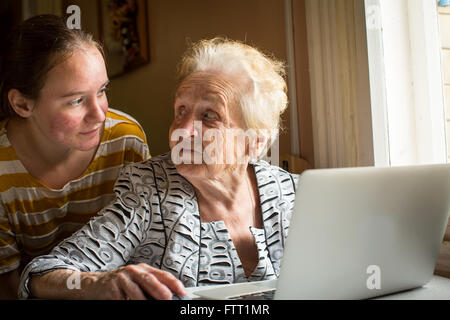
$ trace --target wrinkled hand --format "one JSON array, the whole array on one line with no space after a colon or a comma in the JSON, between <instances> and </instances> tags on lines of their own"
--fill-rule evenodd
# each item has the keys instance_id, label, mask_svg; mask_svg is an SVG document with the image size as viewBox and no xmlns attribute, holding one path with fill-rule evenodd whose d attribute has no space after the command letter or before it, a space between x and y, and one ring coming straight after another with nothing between
<instances>
[{"instance_id":1,"label":"wrinkled hand","mask_svg":"<svg viewBox=\"0 0 450 320\"><path fill-rule=\"evenodd\" d=\"M87 286L86 291L92 299L138 300L147 300L146 295L156 299L163 299L167 300L172 298L172 292L181 296L186 295L183 284L173 274L150 266L144 263L134 265L128 265L109 272L100 273L96 273L93 277L87 273L85 280L87 280Z\"/></svg>"}]
</instances>

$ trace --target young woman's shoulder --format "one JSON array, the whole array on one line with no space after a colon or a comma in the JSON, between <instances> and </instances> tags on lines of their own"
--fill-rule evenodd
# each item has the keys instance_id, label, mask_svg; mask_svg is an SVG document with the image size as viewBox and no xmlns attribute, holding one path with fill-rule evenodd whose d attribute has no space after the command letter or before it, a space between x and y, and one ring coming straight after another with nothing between
<instances>
[{"instance_id":1,"label":"young woman's shoulder","mask_svg":"<svg viewBox=\"0 0 450 320\"><path fill-rule=\"evenodd\" d=\"M115 144L122 145L123 150L130 150L132 149L139 155L133 156L129 159L132 162L138 162L150 158L150 153L145 132L137 121L131 116L121 111L110 108L107 113L106 116L104 133L102 139L102 144L106 144L111 145Z\"/></svg>"},{"instance_id":2,"label":"young woman's shoulder","mask_svg":"<svg viewBox=\"0 0 450 320\"><path fill-rule=\"evenodd\" d=\"M140 124L131 116L121 111L115 109L109 108L109 109L106 115L105 130L108 134L110 139L114 139L118 138L122 136L135 136L147 143L146 136Z\"/></svg>"}]
</instances>

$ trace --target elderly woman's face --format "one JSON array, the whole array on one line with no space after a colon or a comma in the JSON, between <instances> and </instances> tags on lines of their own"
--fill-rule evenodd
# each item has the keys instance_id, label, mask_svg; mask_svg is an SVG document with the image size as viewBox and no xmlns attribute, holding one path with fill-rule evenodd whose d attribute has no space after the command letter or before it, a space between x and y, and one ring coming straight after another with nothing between
<instances>
[{"instance_id":1,"label":"elderly woman's face","mask_svg":"<svg viewBox=\"0 0 450 320\"><path fill-rule=\"evenodd\" d=\"M213 177L228 168L235 168L236 160L245 157L245 146L232 142L229 135L230 131L243 131L244 123L240 109L237 105L236 100L238 89L239 79L221 73L201 71L193 73L183 81L176 92L174 108L174 119L169 132L169 142L172 153L172 160L175 154L183 158L183 163L177 165L178 172L186 176L196 176Z\"/></svg>"}]
</instances>

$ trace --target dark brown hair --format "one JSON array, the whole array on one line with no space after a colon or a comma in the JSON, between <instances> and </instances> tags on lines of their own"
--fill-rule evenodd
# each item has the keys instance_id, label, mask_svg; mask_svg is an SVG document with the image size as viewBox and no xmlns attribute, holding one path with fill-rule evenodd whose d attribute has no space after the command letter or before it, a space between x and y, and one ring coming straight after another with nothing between
<instances>
[{"instance_id":1,"label":"dark brown hair","mask_svg":"<svg viewBox=\"0 0 450 320\"><path fill-rule=\"evenodd\" d=\"M8 93L10 89L14 88L18 90L26 97L30 99L35 99L39 98L39 94L45 83L46 77L49 71L64 59L70 56L74 50L88 46L94 46L103 54L101 45L93 39L91 35L76 29L69 29L66 24L66 19L58 16L46 14L33 17L26 20L20 25L9 35L5 48L5 52L0 62L0 120L7 117L11 117L16 115L8 100Z\"/></svg>"}]
</instances>

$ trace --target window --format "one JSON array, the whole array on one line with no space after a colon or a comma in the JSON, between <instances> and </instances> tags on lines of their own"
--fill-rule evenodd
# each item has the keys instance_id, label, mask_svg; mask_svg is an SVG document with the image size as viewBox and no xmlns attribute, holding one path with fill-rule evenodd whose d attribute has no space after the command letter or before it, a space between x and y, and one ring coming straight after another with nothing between
<instances>
[{"instance_id":1,"label":"window","mask_svg":"<svg viewBox=\"0 0 450 320\"><path fill-rule=\"evenodd\" d=\"M366 8L368 48L371 94L373 132L375 156L375 165L399 165L437 163L444 163L447 159L444 104L440 52L440 43L436 1L408 0L391 1L387 0L367 0L365 4Z\"/></svg>"}]
</instances>

